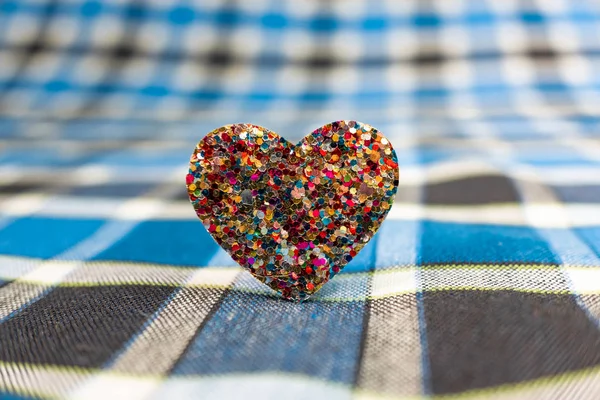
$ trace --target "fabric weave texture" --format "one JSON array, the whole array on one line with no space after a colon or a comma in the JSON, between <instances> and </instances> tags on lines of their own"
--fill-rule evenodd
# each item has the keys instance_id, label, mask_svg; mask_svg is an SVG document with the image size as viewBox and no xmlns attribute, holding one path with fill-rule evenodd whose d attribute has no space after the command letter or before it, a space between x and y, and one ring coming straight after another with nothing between
<instances>
[{"instance_id":1,"label":"fabric weave texture","mask_svg":"<svg viewBox=\"0 0 600 400\"><path fill-rule=\"evenodd\" d=\"M600 6L592 0L331 1L5 0L0 3L0 398L142 399L183 398L331 399L480 398L505 399L600 399ZM282 300L235 264L207 233L187 200L184 175L195 144L208 132L227 123L247 122L264 126L294 142L318 127L341 118L370 123L392 141L400 166L400 181L395 203L378 233L348 266L309 301L299 304Z\"/></svg>"}]
</instances>

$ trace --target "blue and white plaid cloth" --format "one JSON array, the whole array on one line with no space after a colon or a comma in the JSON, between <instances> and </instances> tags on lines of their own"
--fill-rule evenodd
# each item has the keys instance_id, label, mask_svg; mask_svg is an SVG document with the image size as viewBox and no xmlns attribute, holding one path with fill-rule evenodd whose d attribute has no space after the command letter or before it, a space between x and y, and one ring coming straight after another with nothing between
<instances>
[{"instance_id":1,"label":"blue and white plaid cloth","mask_svg":"<svg viewBox=\"0 0 600 400\"><path fill-rule=\"evenodd\" d=\"M391 399L403 398L600 399L600 5L590 0L336 1L4 0L0 2L0 398L134 399L156 398ZM184 178L192 148L205 133L226 123L254 122L294 141L328 122L343 119L359 120L373 125L391 139L400 161L400 184L395 204L377 235L353 261L312 300L301 304L283 301L241 269L215 244L196 217L186 195Z\"/></svg>"}]
</instances>

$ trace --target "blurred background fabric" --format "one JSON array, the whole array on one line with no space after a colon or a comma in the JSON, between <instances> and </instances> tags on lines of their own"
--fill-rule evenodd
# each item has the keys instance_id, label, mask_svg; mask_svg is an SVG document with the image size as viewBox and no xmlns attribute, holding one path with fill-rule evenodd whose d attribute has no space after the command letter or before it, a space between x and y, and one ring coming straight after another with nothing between
<instances>
[{"instance_id":1,"label":"blurred background fabric","mask_svg":"<svg viewBox=\"0 0 600 400\"><path fill-rule=\"evenodd\" d=\"M416 1L266 0L258 1L0 0L0 398L170 398L351 399L390 398L599 399L600 385L600 4L591 0ZM293 141L327 123L342 119L359 120L380 129L392 142L399 158L401 179L395 205L377 235L346 269L312 299L301 304L283 301L241 269L219 248L198 221L187 198L184 178L194 145L211 129L239 121L262 125Z\"/></svg>"}]
</instances>

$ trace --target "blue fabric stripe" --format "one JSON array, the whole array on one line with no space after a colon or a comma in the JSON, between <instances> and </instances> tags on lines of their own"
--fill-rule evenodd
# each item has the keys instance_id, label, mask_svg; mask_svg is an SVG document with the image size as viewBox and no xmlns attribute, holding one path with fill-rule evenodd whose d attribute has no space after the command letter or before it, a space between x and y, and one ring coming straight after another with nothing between
<instances>
[{"instance_id":1,"label":"blue fabric stripe","mask_svg":"<svg viewBox=\"0 0 600 400\"><path fill-rule=\"evenodd\" d=\"M24 78L16 80L11 86L13 90L32 90L49 95L54 94L77 93L81 95L114 94L130 95L143 104L161 98L172 97L190 100L215 102L221 100L237 101L243 110L252 110L264 107L264 103L287 100L305 104L318 103L335 100L342 100L355 106L370 109L378 108L383 104L405 100L416 101L423 104L432 103L443 103L451 97L465 95L475 95L479 104L510 104L514 102L514 95L523 89L536 91L542 95L553 96L587 90L596 91L600 90L600 81L590 84L571 85L568 92L560 81L542 83L538 82L532 85L508 84L500 80L496 82L484 79L466 88L453 90L443 87L420 87L404 91L394 91L387 89L375 90L373 86L361 88L350 93L326 91L314 88L298 93L289 93L272 85L256 87L248 91L226 91L218 88L211 83L204 87L187 90L177 90L162 83L170 75L161 73L154 78L154 83L151 82L139 87L135 87L120 79L110 82L87 85L58 78L50 81L36 81ZM0 79L0 86L6 85L8 81ZM374 82L373 85L384 86L384 82Z\"/></svg>"},{"instance_id":2,"label":"blue fabric stripe","mask_svg":"<svg viewBox=\"0 0 600 400\"><path fill-rule=\"evenodd\" d=\"M104 222L100 220L72 219L60 219L37 217L24 217L16 220L0 231L0 254L48 259L58 255L94 233Z\"/></svg>"},{"instance_id":3,"label":"blue fabric stripe","mask_svg":"<svg viewBox=\"0 0 600 400\"><path fill-rule=\"evenodd\" d=\"M425 221L422 228L423 232L419 264L470 263L559 263L544 241L533 228L508 226L460 224ZM145 221L110 247L92 259L104 260L154 263L187 266L209 266L234 265L226 254L216 257L222 251L198 221ZM0 253L39 258L50 258L64 251L90 235L102 225L103 221L80 219L60 219L36 217L27 217L16 220L0 231ZM409 232L414 229L412 222L387 221L384 227L346 267L346 272L365 272L373 269L376 263L379 269L408 262L404 257L403 247L406 240L403 230ZM577 230L600 256L600 228L581 228ZM377 240L385 240L385 246L377 246Z\"/></svg>"},{"instance_id":4,"label":"blue fabric stripe","mask_svg":"<svg viewBox=\"0 0 600 400\"><path fill-rule=\"evenodd\" d=\"M420 257L419 264L474 263L559 263L548 245L533 228L491 225L475 225L424 221L422 227L422 233Z\"/></svg>"},{"instance_id":5,"label":"blue fabric stripe","mask_svg":"<svg viewBox=\"0 0 600 400\"><path fill-rule=\"evenodd\" d=\"M579 228L575 230L590 248L593 251L600 257L600 227L586 227L584 228Z\"/></svg>"},{"instance_id":6,"label":"blue fabric stripe","mask_svg":"<svg viewBox=\"0 0 600 400\"><path fill-rule=\"evenodd\" d=\"M32 400L37 399L34 397L30 397L28 396L11 393L4 391L0 391L0 399L5 400Z\"/></svg>"},{"instance_id":7,"label":"blue fabric stripe","mask_svg":"<svg viewBox=\"0 0 600 400\"><path fill-rule=\"evenodd\" d=\"M219 247L199 221L145 221L140 224L126 236L105 251L95 256L92 260L108 260L167 264L178 266L196 266L200 267L207 266L209 261L217 251Z\"/></svg>"},{"instance_id":8,"label":"blue fabric stripe","mask_svg":"<svg viewBox=\"0 0 600 400\"><path fill-rule=\"evenodd\" d=\"M275 371L304 374L327 380L349 384L353 383L361 338L364 306L363 302L332 303L311 301L299 304L247 293L230 292L212 318L194 340L174 370L175 375L188 375ZM246 340L251 336L252 342Z\"/></svg>"},{"instance_id":9,"label":"blue fabric stripe","mask_svg":"<svg viewBox=\"0 0 600 400\"><path fill-rule=\"evenodd\" d=\"M404 14L398 13L387 15L371 14L367 17L360 15L356 17L346 16L343 21L332 14L322 13L315 16L297 16L281 13L264 14L238 10L232 7L212 9L203 7L200 3L193 5L176 5L172 7L149 6L147 14L140 12L130 13L126 16L130 20L155 20L168 22L172 24L186 25L196 23L208 23L228 28L246 25L256 25L269 29L294 28L308 30L317 33L345 30L366 30L403 27L418 29L435 29L452 24L460 24L466 26L474 24L491 23L499 24L512 21L535 25L567 21L600 21L600 14L596 8L590 8L587 4L573 6L567 13L555 13L531 11L523 11L513 14L502 14L492 15L483 13L475 7L464 7L464 12L442 17L437 14L427 12L414 14L408 13ZM118 3L106 3L99 5L94 0L80 4L62 3L57 12L62 16L84 17L90 19L98 18L103 15L120 15L126 6ZM13 1L3 1L0 12L10 15L24 14L35 15L42 15L45 9L43 3ZM385 23L380 23L383 18Z\"/></svg>"}]
</instances>

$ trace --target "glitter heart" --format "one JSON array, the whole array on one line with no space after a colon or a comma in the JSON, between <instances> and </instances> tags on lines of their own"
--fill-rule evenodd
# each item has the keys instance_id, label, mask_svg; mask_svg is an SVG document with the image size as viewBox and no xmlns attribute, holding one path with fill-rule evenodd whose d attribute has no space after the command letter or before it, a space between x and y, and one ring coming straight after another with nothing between
<instances>
[{"instance_id":1,"label":"glitter heart","mask_svg":"<svg viewBox=\"0 0 600 400\"><path fill-rule=\"evenodd\" d=\"M186 179L189 197L198 216L217 243L256 278L281 294L284 298L302 301L317 291L346 265L367 243L378 229L391 207L397 188L399 174L396 155L390 143L380 132L368 125L353 121L337 121L319 128L294 145L267 129L251 124L226 125L211 132L199 142L190 160L190 169Z\"/></svg>"}]
</instances>

